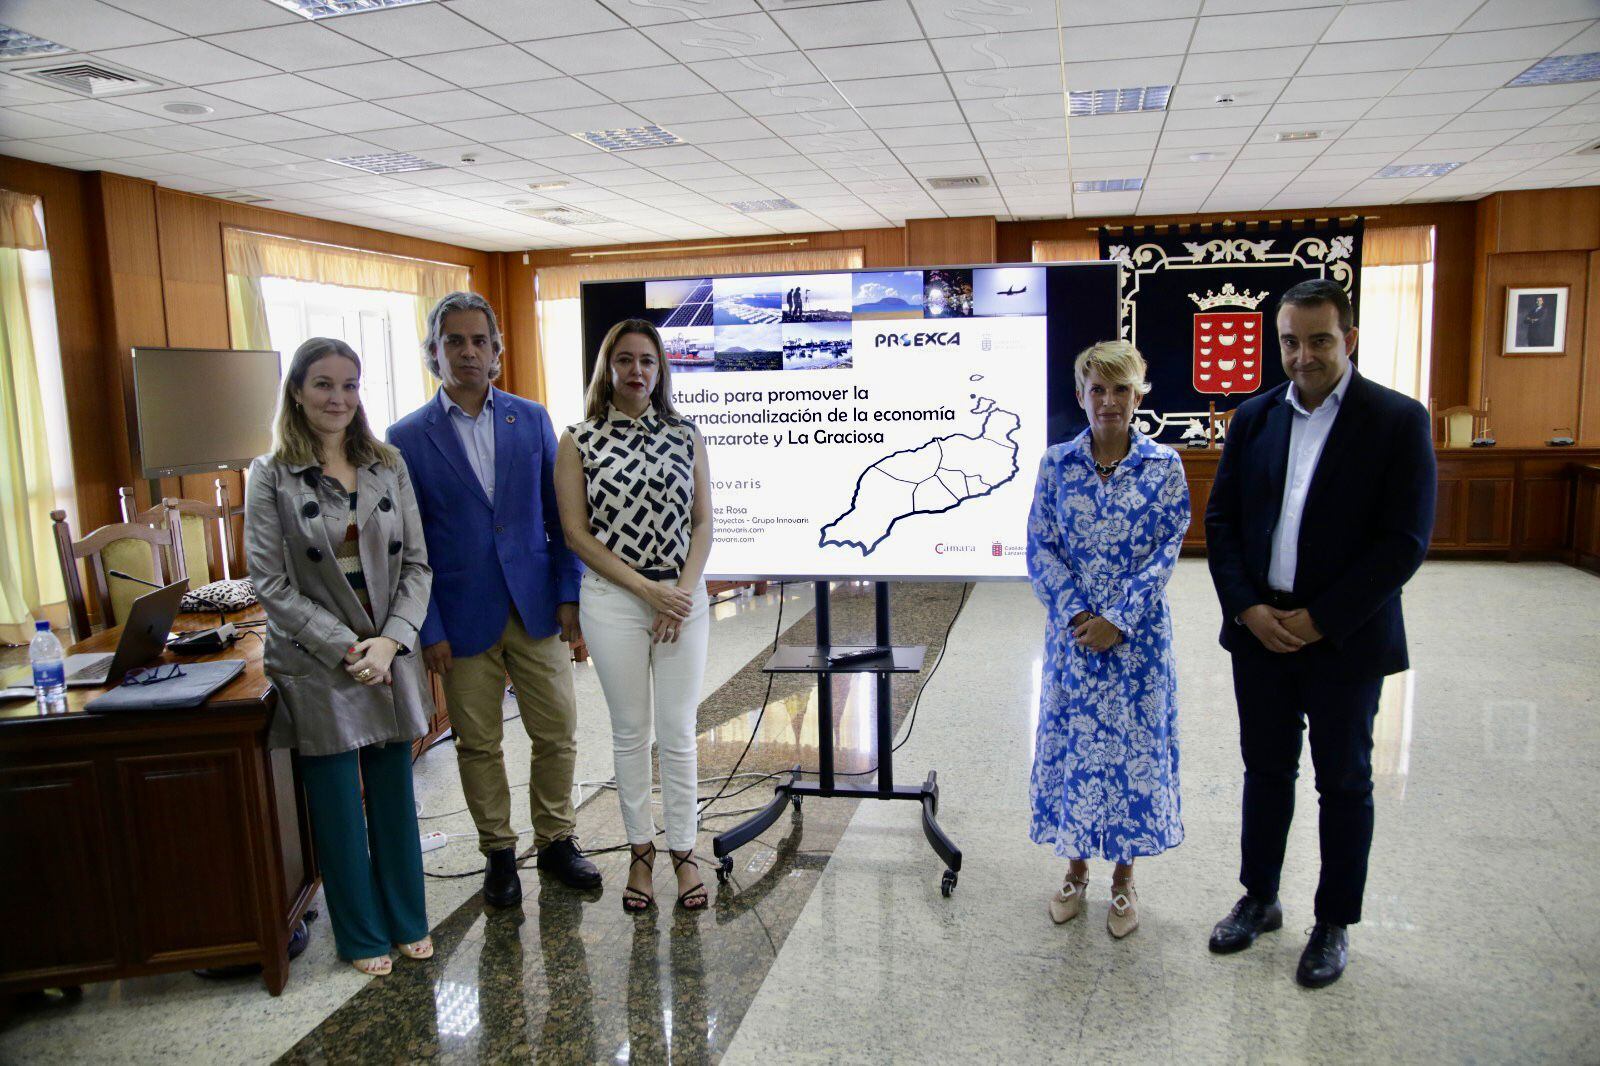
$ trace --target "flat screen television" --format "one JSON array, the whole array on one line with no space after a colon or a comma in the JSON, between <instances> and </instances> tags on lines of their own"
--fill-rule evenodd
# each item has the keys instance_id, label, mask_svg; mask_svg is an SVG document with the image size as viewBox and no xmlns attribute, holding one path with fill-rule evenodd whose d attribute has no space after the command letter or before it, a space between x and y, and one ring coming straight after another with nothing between
<instances>
[{"instance_id":1,"label":"flat screen television","mask_svg":"<svg viewBox=\"0 0 1600 1066\"><path fill-rule=\"evenodd\" d=\"M721 578L865 579L1012 579L1025 577L1026 524L1038 465L1047 445L1068 439L1086 424L1074 397L1072 360L1085 346L1118 336L1118 267L1097 263L987 265L589 282L581 287L586 382L608 328L626 318L646 318L660 329L678 412L696 423L705 438L711 471L715 537L706 575Z\"/></svg>"},{"instance_id":2,"label":"flat screen television","mask_svg":"<svg viewBox=\"0 0 1600 1066\"><path fill-rule=\"evenodd\" d=\"M278 352L180 348L137 347L132 350L137 432L144 477L153 478L244 467L249 461L270 449L272 424L280 380L280 358Z\"/></svg>"}]
</instances>

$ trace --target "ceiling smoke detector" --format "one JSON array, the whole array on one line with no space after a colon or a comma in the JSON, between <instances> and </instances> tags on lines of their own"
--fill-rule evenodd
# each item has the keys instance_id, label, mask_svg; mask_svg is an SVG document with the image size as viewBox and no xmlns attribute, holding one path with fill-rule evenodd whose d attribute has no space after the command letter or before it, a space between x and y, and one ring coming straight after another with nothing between
<instances>
[{"instance_id":1,"label":"ceiling smoke detector","mask_svg":"<svg viewBox=\"0 0 1600 1066\"><path fill-rule=\"evenodd\" d=\"M209 105L193 102L170 102L162 105L162 109L169 113L186 116L199 116L213 113L215 109Z\"/></svg>"}]
</instances>

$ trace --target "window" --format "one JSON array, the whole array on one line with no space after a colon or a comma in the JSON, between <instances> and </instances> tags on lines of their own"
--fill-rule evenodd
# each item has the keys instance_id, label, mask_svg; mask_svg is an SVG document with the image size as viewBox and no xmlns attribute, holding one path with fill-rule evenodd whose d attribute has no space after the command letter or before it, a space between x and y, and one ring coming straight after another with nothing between
<instances>
[{"instance_id":1,"label":"window","mask_svg":"<svg viewBox=\"0 0 1600 1066\"><path fill-rule=\"evenodd\" d=\"M1431 356L1434 228L1430 227L1369 228L1365 233L1359 312L1358 364L1364 376L1428 405Z\"/></svg>"},{"instance_id":2,"label":"window","mask_svg":"<svg viewBox=\"0 0 1600 1066\"><path fill-rule=\"evenodd\" d=\"M431 389L418 354L422 343L417 332L414 295L333 285L275 277L262 277L261 286L271 347L280 352L285 373L297 348L312 336L342 339L362 358L362 402L373 432L381 438L392 423L424 403Z\"/></svg>"}]
</instances>

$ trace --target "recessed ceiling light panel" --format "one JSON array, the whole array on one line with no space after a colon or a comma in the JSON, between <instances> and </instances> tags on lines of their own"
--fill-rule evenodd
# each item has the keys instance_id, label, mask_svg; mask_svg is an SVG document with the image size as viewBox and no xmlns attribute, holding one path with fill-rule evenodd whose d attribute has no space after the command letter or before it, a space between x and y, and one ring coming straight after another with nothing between
<instances>
[{"instance_id":1,"label":"recessed ceiling light panel","mask_svg":"<svg viewBox=\"0 0 1600 1066\"><path fill-rule=\"evenodd\" d=\"M428 0L270 0L275 4L307 19L317 19L417 4Z\"/></svg>"},{"instance_id":2,"label":"recessed ceiling light panel","mask_svg":"<svg viewBox=\"0 0 1600 1066\"><path fill-rule=\"evenodd\" d=\"M1274 135L1274 140L1281 143L1286 142L1294 142L1315 140L1320 139L1321 132L1316 130L1306 130L1304 131L1280 131Z\"/></svg>"},{"instance_id":3,"label":"recessed ceiling light panel","mask_svg":"<svg viewBox=\"0 0 1600 1066\"><path fill-rule=\"evenodd\" d=\"M366 172L372 174L385 175L399 173L447 169L442 164L406 153L391 153L328 158L326 161Z\"/></svg>"},{"instance_id":4,"label":"recessed ceiling light panel","mask_svg":"<svg viewBox=\"0 0 1600 1066\"><path fill-rule=\"evenodd\" d=\"M1589 81L1600 79L1600 53L1585 53L1574 55L1550 56L1537 62L1507 83L1508 87L1534 86Z\"/></svg>"},{"instance_id":5,"label":"recessed ceiling light panel","mask_svg":"<svg viewBox=\"0 0 1600 1066\"><path fill-rule=\"evenodd\" d=\"M0 25L0 60L11 60L46 56L67 53L70 49L55 42L34 36L8 26Z\"/></svg>"},{"instance_id":6,"label":"recessed ceiling light panel","mask_svg":"<svg viewBox=\"0 0 1600 1066\"><path fill-rule=\"evenodd\" d=\"M1133 88L1085 90L1069 92L1069 116L1074 117L1100 115L1126 112L1161 111L1166 109L1171 91L1171 85L1159 85Z\"/></svg>"},{"instance_id":7,"label":"recessed ceiling light panel","mask_svg":"<svg viewBox=\"0 0 1600 1066\"><path fill-rule=\"evenodd\" d=\"M1461 166L1461 162L1395 165L1385 166L1374 175L1378 178L1408 178L1435 177L1448 174Z\"/></svg>"},{"instance_id":8,"label":"recessed ceiling light panel","mask_svg":"<svg viewBox=\"0 0 1600 1066\"><path fill-rule=\"evenodd\" d=\"M552 181L535 182L527 183L526 187L533 191L550 191L564 189L571 185L571 182L566 180L550 180Z\"/></svg>"},{"instance_id":9,"label":"recessed ceiling light panel","mask_svg":"<svg viewBox=\"0 0 1600 1066\"><path fill-rule=\"evenodd\" d=\"M676 145L685 143L680 137L656 125L652 124L641 127L590 131L571 134L577 138L609 152L633 150Z\"/></svg>"},{"instance_id":10,"label":"recessed ceiling light panel","mask_svg":"<svg viewBox=\"0 0 1600 1066\"><path fill-rule=\"evenodd\" d=\"M1144 180L1141 176L1133 178L1074 181L1074 192L1083 193L1117 192L1142 190Z\"/></svg>"},{"instance_id":11,"label":"recessed ceiling light panel","mask_svg":"<svg viewBox=\"0 0 1600 1066\"><path fill-rule=\"evenodd\" d=\"M731 208L747 214L766 212L792 210L798 210L798 206L784 197L774 199L740 201L726 204Z\"/></svg>"}]
</instances>

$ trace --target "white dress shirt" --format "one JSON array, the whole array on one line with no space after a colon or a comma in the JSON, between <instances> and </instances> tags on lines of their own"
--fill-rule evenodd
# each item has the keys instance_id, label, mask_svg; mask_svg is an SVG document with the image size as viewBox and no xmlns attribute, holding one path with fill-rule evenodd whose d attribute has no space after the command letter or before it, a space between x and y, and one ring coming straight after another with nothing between
<instances>
[{"instance_id":1,"label":"white dress shirt","mask_svg":"<svg viewBox=\"0 0 1600 1066\"><path fill-rule=\"evenodd\" d=\"M1285 593L1293 590L1297 566L1298 541L1308 491L1319 460L1352 378L1354 364L1347 364L1346 370L1330 395L1312 411L1302 405L1296 384L1291 382L1284 398L1292 412L1292 423L1284 488L1279 518L1273 532L1272 551L1267 577L1268 587Z\"/></svg>"},{"instance_id":2,"label":"white dress shirt","mask_svg":"<svg viewBox=\"0 0 1600 1066\"><path fill-rule=\"evenodd\" d=\"M470 416L441 387L438 391L439 400L461 443L469 463L491 505L494 501L495 487L495 450L493 389L489 390L484 404L476 417Z\"/></svg>"}]
</instances>

